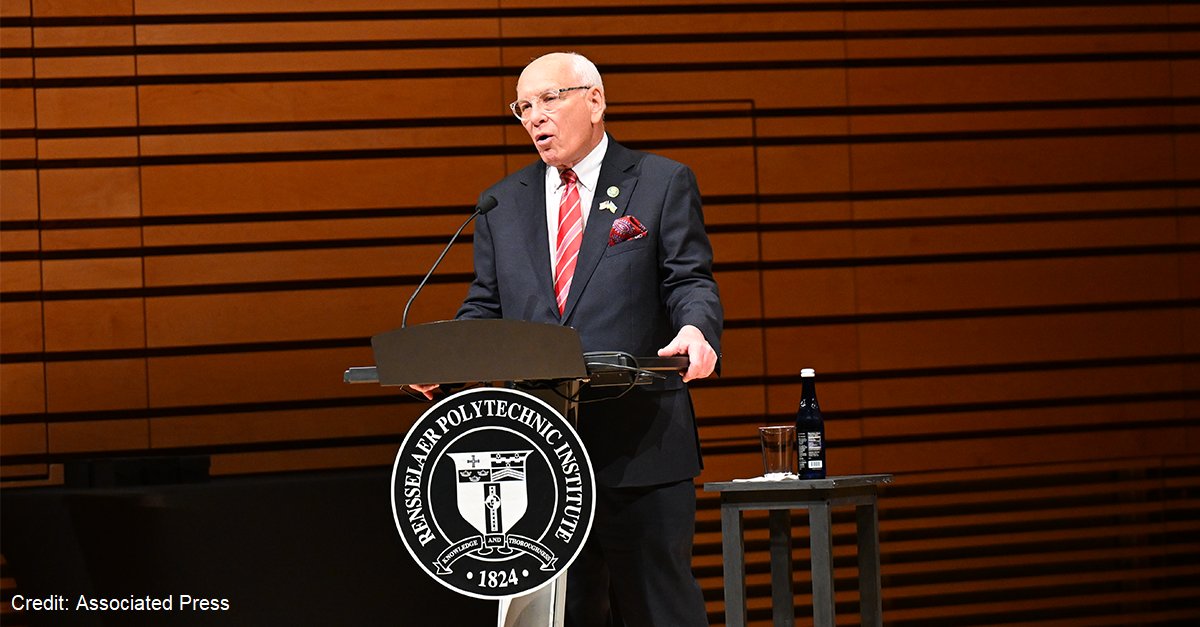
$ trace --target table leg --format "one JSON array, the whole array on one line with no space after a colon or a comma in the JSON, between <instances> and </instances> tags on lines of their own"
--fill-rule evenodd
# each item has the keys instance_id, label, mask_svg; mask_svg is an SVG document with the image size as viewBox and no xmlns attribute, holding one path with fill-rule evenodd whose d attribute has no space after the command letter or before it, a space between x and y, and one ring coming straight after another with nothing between
<instances>
[{"instance_id":1,"label":"table leg","mask_svg":"<svg viewBox=\"0 0 1200 627\"><path fill-rule=\"evenodd\" d=\"M743 518L741 510L735 504L721 503L722 546L724 581L724 596L726 627L745 627L747 618L746 610L745 587Z\"/></svg>"},{"instance_id":2,"label":"table leg","mask_svg":"<svg viewBox=\"0 0 1200 627\"><path fill-rule=\"evenodd\" d=\"M791 532L791 510L783 509L769 511L771 583L774 627L794 627L794 617L795 613L792 575L793 571Z\"/></svg>"},{"instance_id":3,"label":"table leg","mask_svg":"<svg viewBox=\"0 0 1200 627\"><path fill-rule=\"evenodd\" d=\"M809 507L811 560L813 597L814 627L835 627L834 590L834 573L832 553L831 505L827 502L813 503Z\"/></svg>"},{"instance_id":4,"label":"table leg","mask_svg":"<svg viewBox=\"0 0 1200 627\"><path fill-rule=\"evenodd\" d=\"M881 587L880 576L880 558L878 534L878 515L876 501L873 497L869 504L856 506L856 512L861 624L865 627L882 627Z\"/></svg>"}]
</instances>

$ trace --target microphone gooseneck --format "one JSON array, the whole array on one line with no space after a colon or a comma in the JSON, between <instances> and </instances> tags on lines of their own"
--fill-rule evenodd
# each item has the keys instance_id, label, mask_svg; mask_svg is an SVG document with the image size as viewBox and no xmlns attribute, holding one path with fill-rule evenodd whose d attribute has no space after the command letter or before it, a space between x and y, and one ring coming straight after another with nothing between
<instances>
[{"instance_id":1,"label":"microphone gooseneck","mask_svg":"<svg viewBox=\"0 0 1200 627\"><path fill-rule=\"evenodd\" d=\"M447 244L408 300L402 314L401 329L406 327L408 313L415 299L432 275L458 237L468 224L477 217L488 213L498 205L498 201L493 195L488 195L475 207L473 212L462 224L451 237Z\"/></svg>"}]
</instances>

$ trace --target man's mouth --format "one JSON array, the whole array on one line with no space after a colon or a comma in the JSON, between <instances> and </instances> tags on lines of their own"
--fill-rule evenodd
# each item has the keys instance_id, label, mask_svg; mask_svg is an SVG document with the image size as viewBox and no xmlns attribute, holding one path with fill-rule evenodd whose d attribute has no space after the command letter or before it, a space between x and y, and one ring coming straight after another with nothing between
<instances>
[{"instance_id":1,"label":"man's mouth","mask_svg":"<svg viewBox=\"0 0 1200 627\"><path fill-rule=\"evenodd\" d=\"M539 148L543 148L547 147L554 137L553 135L545 133L540 133L535 138L535 145Z\"/></svg>"}]
</instances>

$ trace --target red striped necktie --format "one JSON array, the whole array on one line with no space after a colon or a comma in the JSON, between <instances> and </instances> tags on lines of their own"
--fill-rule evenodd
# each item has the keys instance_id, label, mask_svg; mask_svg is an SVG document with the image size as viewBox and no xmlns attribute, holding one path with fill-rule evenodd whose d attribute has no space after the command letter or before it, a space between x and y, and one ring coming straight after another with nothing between
<instances>
[{"instance_id":1,"label":"red striped necktie","mask_svg":"<svg viewBox=\"0 0 1200 627\"><path fill-rule=\"evenodd\" d=\"M580 195L577 186L577 175L569 169L560 173L564 188L560 203L554 267L554 285L556 301L560 315L564 312L565 305L569 292L582 237L583 226Z\"/></svg>"}]
</instances>

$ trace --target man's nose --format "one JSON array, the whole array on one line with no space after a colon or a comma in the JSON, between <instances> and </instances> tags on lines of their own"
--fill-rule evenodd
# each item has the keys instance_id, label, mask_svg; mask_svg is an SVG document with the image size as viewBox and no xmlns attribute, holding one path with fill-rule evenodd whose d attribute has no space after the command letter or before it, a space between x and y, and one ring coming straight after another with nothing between
<instances>
[{"instance_id":1,"label":"man's nose","mask_svg":"<svg viewBox=\"0 0 1200 627\"><path fill-rule=\"evenodd\" d=\"M530 126L535 128L539 126L548 119L546 113L542 110L540 106L534 105L530 111L529 122Z\"/></svg>"}]
</instances>

